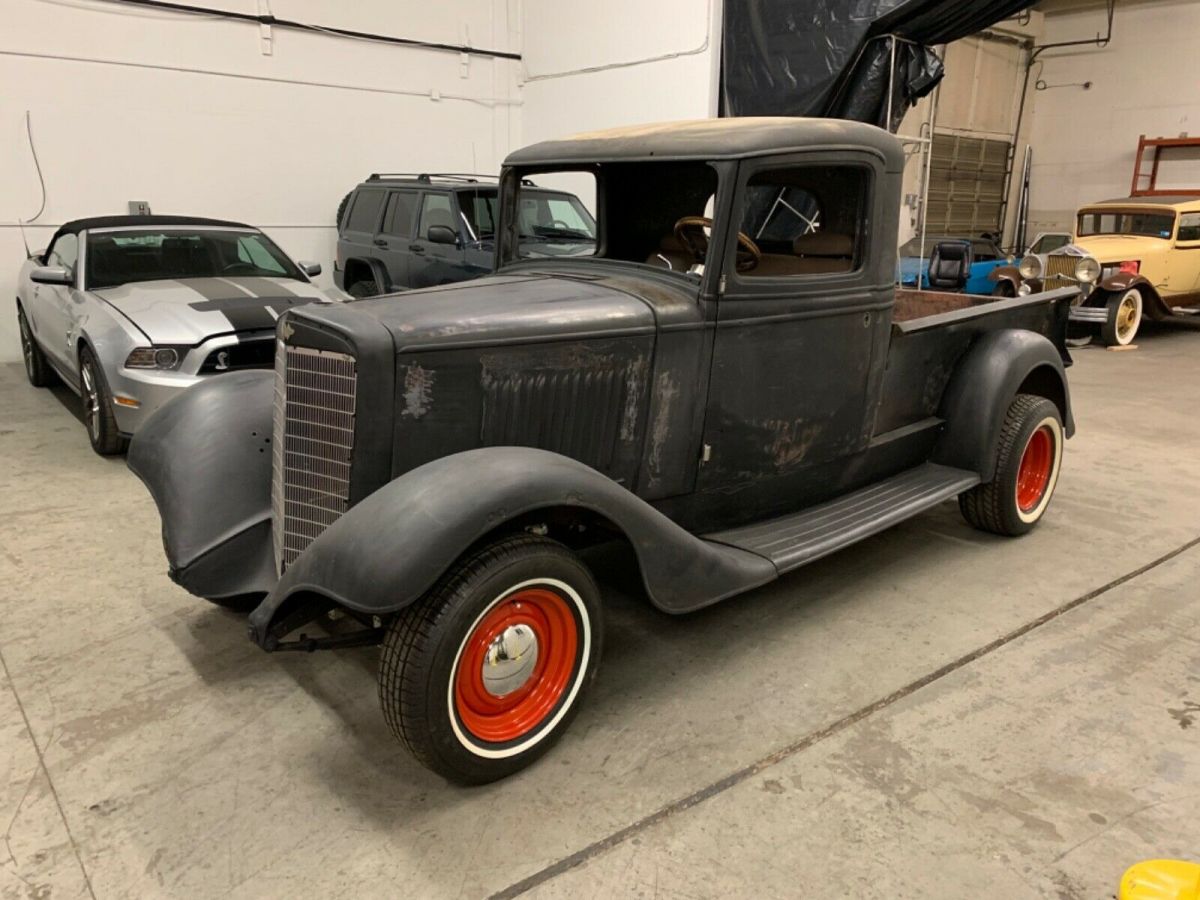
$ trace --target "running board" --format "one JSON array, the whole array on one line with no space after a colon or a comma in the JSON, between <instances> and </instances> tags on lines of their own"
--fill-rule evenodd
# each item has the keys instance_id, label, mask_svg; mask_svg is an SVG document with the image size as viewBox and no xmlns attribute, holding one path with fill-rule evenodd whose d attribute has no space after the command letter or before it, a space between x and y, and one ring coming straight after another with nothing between
<instances>
[{"instance_id":1,"label":"running board","mask_svg":"<svg viewBox=\"0 0 1200 900\"><path fill-rule=\"evenodd\" d=\"M974 472L927 463L850 494L791 515L735 529L704 535L704 539L755 553L770 560L780 573L794 569L871 536L980 484L980 477Z\"/></svg>"}]
</instances>

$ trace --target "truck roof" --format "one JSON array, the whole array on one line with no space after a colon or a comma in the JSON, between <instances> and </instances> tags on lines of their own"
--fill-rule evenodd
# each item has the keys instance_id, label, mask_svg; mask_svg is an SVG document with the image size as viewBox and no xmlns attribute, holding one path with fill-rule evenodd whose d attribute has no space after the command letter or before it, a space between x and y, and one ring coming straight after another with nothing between
<instances>
[{"instance_id":1,"label":"truck roof","mask_svg":"<svg viewBox=\"0 0 1200 900\"><path fill-rule=\"evenodd\" d=\"M515 151L505 159L505 166L527 166L533 164L564 164L601 161L666 160L712 160L755 156L816 148L873 150L883 157L889 171L902 171L904 158L901 145L897 139L879 127L846 120L792 117L742 117L690 120L645 124L579 134L565 138L540 142Z\"/></svg>"}]
</instances>

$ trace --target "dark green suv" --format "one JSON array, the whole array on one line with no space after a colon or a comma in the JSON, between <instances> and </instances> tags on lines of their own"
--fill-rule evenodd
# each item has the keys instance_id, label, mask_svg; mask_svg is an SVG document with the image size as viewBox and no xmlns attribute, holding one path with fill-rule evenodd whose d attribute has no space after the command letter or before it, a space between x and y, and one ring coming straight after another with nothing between
<instances>
[{"instance_id":1,"label":"dark green suv","mask_svg":"<svg viewBox=\"0 0 1200 900\"><path fill-rule=\"evenodd\" d=\"M338 211L339 236L334 271L335 283L356 298L406 289L432 286L467 280L494 270L494 224L499 200L495 177L472 175L407 175L373 174L343 199ZM595 219L575 194L540 188L530 184L523 189L520 220L522 257L594 255L596 245Z\"/></svg>"}]
</instances>

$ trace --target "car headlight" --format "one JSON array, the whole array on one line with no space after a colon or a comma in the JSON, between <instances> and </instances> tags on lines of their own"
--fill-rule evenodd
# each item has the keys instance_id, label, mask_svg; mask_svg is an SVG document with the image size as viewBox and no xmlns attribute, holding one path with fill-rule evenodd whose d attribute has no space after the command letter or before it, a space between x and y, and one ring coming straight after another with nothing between
<instances>
[{"instance_id":1,"label":"car headlight","mask_svg":"<svg viewBox=\"0 0 1200 900\"><path fill-rule=\"evenodd\" d=\"M1021 276L1025 279L1035 279L1041 276L1043 268L1040 259L1035 255L1028 255L1021 260L1018 269Z\"/></svg>"},{"instance_id":2,"label":"car headlight","mask_svg":"<svg viewBox=\"0 0 1200 900\"><path fill-rule=\"evenodd\" d=\"M1095 282L1100 278L1102 269L1098 261L1091 257L1084 257L1079 260L1075 268L1075 276L1077 280L1084 283L1091 284Z\"/></svg>"},{"instance_id":3,"label":"car headlight","mask_svg":"<svg viewBox=\"0 0 1200 900\"><path fill-rule=\"evenodd\" d=\"M178 348L167 346L136 347L128 356L125 362L125 368L172 370L178 369L182 356Z\"/></svg>"}]
</instances>

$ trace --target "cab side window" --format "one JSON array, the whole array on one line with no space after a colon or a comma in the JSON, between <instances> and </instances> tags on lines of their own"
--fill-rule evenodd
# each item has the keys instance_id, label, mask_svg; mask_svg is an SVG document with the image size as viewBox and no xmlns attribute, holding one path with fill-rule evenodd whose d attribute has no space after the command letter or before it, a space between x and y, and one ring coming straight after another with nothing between
<instances>
[{"instance_id":1,"label":"cab side window","mask_svg":"<svg viewBox=\"0 0 1200 900\"><path fill-rule=\"evenodd\" d=\"M60 236L47 253L47 266L63 267L74 274L78 258L78 237L74 234L65 234Z\"/></svg>"},{"instance_id":2,"label":"cab side window","mask_svg":"<svg viewBox=\"0 0 1200 900\"><path fill-rule=\"evenodd\" d=\"M756 265L739 271L739 277L806 277L850 272L859 268L863 257L868 190L870 176L867 168L851 165L810 165L768 170L754 174L746 185L740 227L741 232L753 240L762 253Z\"/></svg>"},{"instance_id":3,"label":"cab side window","mask_svg":"<svg viewBox=\"0 0 1200 900\"><path fill-rule=\"evenodd\" d=\"M1181 242L1193 242L1200 241L1200 213L1186 213L1181 215L1179 224L1177 241Z\"/></svg>"},{"instance_id":4,"label":"cab side window","mask_svg":"<svg viewBox=\"0 0 1200 900\"><path fill-rule=\"evenodd\" d=\"M439 225L449 228L457 234L459 230L454 218L450 197L445 194L438 194L426 193L423 198L418 234L420 238L428 239L429 229L433 226Z\"/></svg>"}]
</instances>

